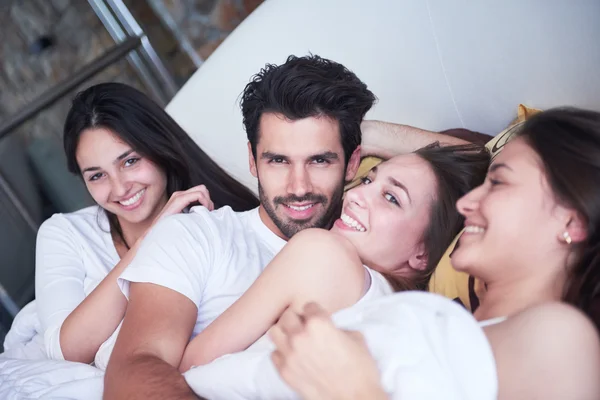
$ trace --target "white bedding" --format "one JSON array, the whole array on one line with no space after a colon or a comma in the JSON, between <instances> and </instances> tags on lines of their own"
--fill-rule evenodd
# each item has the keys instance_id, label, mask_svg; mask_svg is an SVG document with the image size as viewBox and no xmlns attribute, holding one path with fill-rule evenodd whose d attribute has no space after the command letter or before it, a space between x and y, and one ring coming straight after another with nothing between
<instances>
[{"instance_id":1,"label":"white bedding","mask_svg":"<svg viewBox=\"0 0 600 400\"><path fill-rule=\"evenodd\" d=\"M102 399L104 372L92 366L74 362L51 360L46 358L44 348L34 301L22 309L15 319L4 343L5 352L0 355L0 399L4 400L31 399L78 399L87 400Z\"/></svg>"},{"instance_id":2,"label":"white bedding","mask_svg":"<svg viewBox=\"0 0 600 400\"><path fill-rule=\"evenodd\" d=\"M418 292L405 292L386 297L338 313L333 317L336 325L343 328L361 331L364 335L370 350L376 359L381 373L383 386L393 399L414 400L491 400L497 398L497 384L495 364L491 349L483 332L473 317L457 304L436 295ZM272 344L265 338L245 351L222 357L207 365L194 368L184 374L187 381L197 394L212 400L261 399L294 399L298 398L281 380L270 359Z\"/></svg>"}]
</instances>

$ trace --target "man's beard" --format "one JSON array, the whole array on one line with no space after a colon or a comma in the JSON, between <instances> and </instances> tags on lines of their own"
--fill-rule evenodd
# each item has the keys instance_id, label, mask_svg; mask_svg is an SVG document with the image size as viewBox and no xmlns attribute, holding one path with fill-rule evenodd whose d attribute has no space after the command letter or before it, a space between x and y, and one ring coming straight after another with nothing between
<instances>
[{"instance_id":1,"label":"man's beard","mask_svg":"<svg viewBox=\"0 0 600 400\"><path fill-rule=\"evenodd\" d=\"M330 202L324 195L320 195L309 193L300 197L294 195L290 195L285 197L279 196L274 198L272 202L267 198L259 181L258 186L260 202L268 215L283 235L289 239L297 233L305 229L312 228L320 228L329 229L335 220L340 216L342 204L344 184L342 181L333 193ZM286 203L301 203L308 202L322 205L325 211L321 216L316 215L306 220L291 220L285 221L278 216L276 212L277 205L284 207Z\"/></svg>"}]
</instances>

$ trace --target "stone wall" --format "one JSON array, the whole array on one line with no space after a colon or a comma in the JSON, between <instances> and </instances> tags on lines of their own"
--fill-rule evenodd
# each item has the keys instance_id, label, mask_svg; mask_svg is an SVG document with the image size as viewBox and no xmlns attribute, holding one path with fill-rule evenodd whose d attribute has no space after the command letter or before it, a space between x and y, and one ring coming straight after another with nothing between
<instances>
[{"instance_id":1,"label":"stone wall","mask_svg":"<svg viewBox=\"0 0 600 400\"><path fill-rule=\"evenodd\" d=\"M0 121L17 112L51 87L64 80L113 46L114 42L87 2L83 0L3 0L0 5ZM261 0L124 0L132 13L144 30L177 84L181 86L236 26L263 1ZM148 92L126 60L122 60L83 84L72 93L20 127L16 133L27 140L38 135L60 135L70 99L75 92L98 82L115 81L127 83ZM42 50L33 48L40 38L49 38L49 46Z\"/></svg>"},{"instance_id":2,"label":"stone wall","mask_svg":"<svg viewBox=\"0 0 600 400\"><path fill-rule=\"evenodd\" d=\"M66 79L72 74L111 47L114 43L86 1L72 0L28 0L26 1L13 1L7 9L0 13L0 99L0 119L4 119L20 110L27 104L56 84ZM60 134L69 103L69 99L63 99L22 126L19 131L26 138L32 135ZM122 61L107 69L84 86L90 85L95 81L118 80L141 88L141 84L126 62ZM31 47L39 38L45 36L49 37L52 45L38 53Z\"/></svg>"},{"instance_id":3,"label":"stone wall","mask_svg":"<svg viewBox=\"0 0 600 400\"><path fill-rule=\"evenodd\" d=\"M183 40L188 41L190 48L183 51L194 52L194 54L189 54L192 59L197 54L199 61L205 60L227 36L234 29L257 7L261 4L264 0L147 0L157 13L174 32L175 36L183 35Z\"/></svg>"},{"instance_id":4,"label":"stone wall","mask_svg":"<svg viewBox=\"0 0 600 400\"><path fill-rule=\"evenodd\" d=\"M12 115L50 88L61 82L112 47L115 43L86 0L28 0L3 3L0 15L0 98L0 120ZM148 92L126 59L114 64L83 84L67 96L20 127L17 134L27 139L37 135L55 134L59 137L70 101L74 93L95 83L106 81L117 81L129 84L143 91ZM173 37L144 1L128 0L127 4L178 84L182 85L196 69L189 59L180 49ZM40 38L46 38L47 47L41 50Z\"/></svg>"}]
</instances>

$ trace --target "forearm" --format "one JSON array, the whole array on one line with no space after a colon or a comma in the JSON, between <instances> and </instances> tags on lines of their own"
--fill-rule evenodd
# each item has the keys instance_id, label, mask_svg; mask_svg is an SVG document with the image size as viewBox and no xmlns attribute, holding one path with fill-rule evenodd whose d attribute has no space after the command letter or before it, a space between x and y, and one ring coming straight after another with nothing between
<instances>
[{"instance_id":1,"label":"forearm","mask_svg":"<svg viewBox=\"0 0 600 400\"><path fill-rule=\"evenodd\" d=\"M142 399L146 400L179 399L198 399L186 382L183 376L176 368L154 356L148 355L140 355L120 365L107 370L105 378L105 384L104 399L127 400Z\"/></svg>"},{"instance_id":2,"label":"forearm","mask_svg":"<svg viewBox=\"0 0 600 400\"><path fill-rule=\"evenodd\" d=\"M247 292L190 342L186 348L179 367L180 372L185 372L194 366L205 365L221 356L245 350L256 341L261 338L276 321L290 303L288 299L278 289L264 290L264 284L258 289L253 285Z\"/></svg>"},{"instance_id":3,"label":"forearm","mask_svg":"<svg viewBox=\"0 0 600 400\"><path fill-rule=\"evenodd\" d=\"M117 279L131 261L138 247L134 246L103 280L71 313L62 324L60 331L60 346L65 360L89 363L93 361L96 353L100 347L114 332L123 318L127 305L127 300L118 287Z\"/></svg>"},{"instance_id":4,"label":"forearm","mask_svg":"<svg viewBox=\"0 0 600 400\"><path fill-rule=\"evenodd\" d=\"M387 159L400 154L409 153L435 142L439 142L445 145L459 145L469 143L461 139L455 137L404 125L372 120L368 120L361 123L362 137L362 156L375 156Z\"/></svg>"}]
</instances>

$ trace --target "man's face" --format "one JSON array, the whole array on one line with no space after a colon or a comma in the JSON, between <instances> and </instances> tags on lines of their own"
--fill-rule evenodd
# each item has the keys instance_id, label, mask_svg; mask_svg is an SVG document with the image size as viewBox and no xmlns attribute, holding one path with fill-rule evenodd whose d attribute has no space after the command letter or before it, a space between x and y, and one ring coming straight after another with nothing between
<instances>
[{"instance_id":1,"label":"man's face","mask_svg":"<svg viewBox=\"0 0 600 400\"><path fill-rule=\"evenodd\" d=\"M344 153L337 121L324 117L313 117L292 121L278 114L266 113L261 116L255 161L249 145L250 171L259 180L260 214L263 222L280 237L288 239L301 230L309 228L329 228L334 220L339 216L343 191L344 181L353 178L359 163L360 149L355 150L346 169L345 164Z\"/></svg>"}]
</instances>

